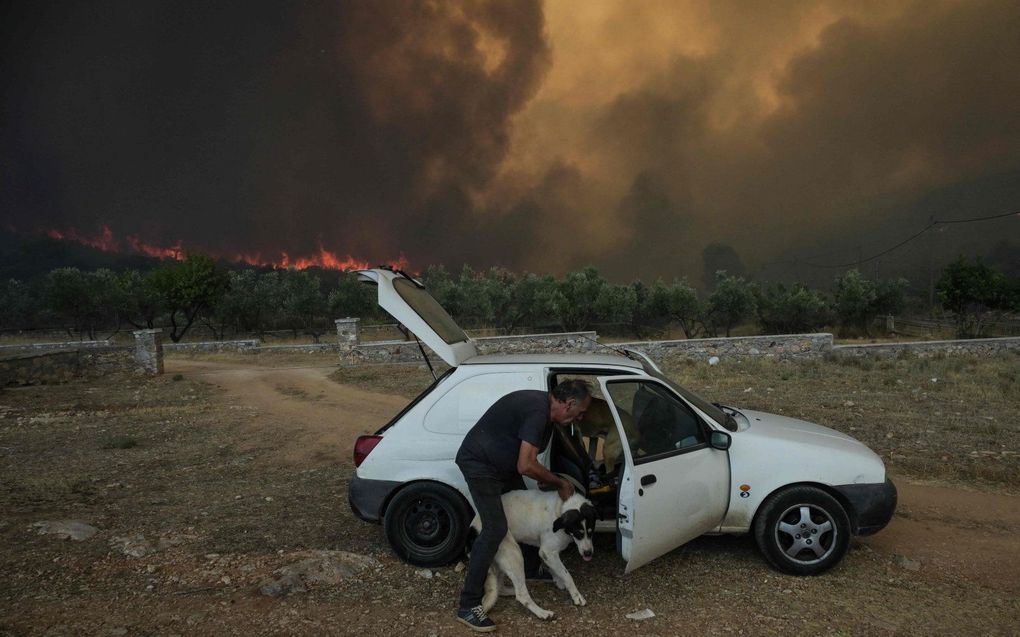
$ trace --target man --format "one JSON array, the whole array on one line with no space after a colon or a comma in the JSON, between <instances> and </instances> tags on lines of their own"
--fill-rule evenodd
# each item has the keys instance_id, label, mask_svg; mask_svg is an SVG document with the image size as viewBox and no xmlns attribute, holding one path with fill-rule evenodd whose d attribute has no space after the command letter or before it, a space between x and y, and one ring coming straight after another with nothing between
<instances>
[{"instance_id":1,"label":"man","mask_svg":"<svg viewBox=\"0 0 1020 637\"><path fill-rule=\"evenodd\" d=\"M561 499L566 501L574 492L572 484L546 469L537 459L538 454L546 445L552 432L550 423L566 426L583 416L591 402L591 388L585 381L575 379L561 383L548 393L538 390L521 390L507 394L490 407L466 436L456 456L456 461L464 476L482 524L481 532L472 547L457 615L457 619L479 633L495 630L495 625L486 615L481 606L486 576L499 546L507 532L507 523L501 500L503 492L524 487L522 475L556 488Z\"/></svg>"}]
</instances>

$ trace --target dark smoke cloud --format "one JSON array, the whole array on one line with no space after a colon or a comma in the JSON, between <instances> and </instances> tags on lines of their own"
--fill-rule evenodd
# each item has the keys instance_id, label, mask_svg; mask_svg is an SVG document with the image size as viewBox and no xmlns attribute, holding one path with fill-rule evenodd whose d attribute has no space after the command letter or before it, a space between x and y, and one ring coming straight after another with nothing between
<instances>
[{"instance_id":1,"label":"dark smoke cloud","mask_svg":"<svg viewBox=\"0 0 1020 637\"><path fill-rule=\"evenodd\" d=\"M458 256L450 234L470 221L472 192L485 187L509 149L509 120L535 93L549 62L541 8L536 2L471 2L461 4L384 2L243 4L161 2L52 6L12 5L4 21L3 178L0 204L6 221L18 227L73 226L87 232L107 223L117 233L139 233L151 241L183 239L185 244L220 252L314 253L318 242L335 251L377 261L405 252L414 263Z\"/></svg>"},{"instance_id":2,"label":"dark smoke cloud","mask_svg":"<svg viewBox=\"0 0 1020 637\"><path fill-rule=\"evenodd\" d=\"M9 4L0 18L0 206L4 221L20 228L58 226L93 232L105 223L118 233L227 253L308 254L324 248L375 262L405 253L415 267L437 262L559 273L593 263L616 279L686 276L700 282L706 245L729 245L751 275L827 280L839 272L815 266L877 252L935 218L978 216L1020 208L1020 4L1003 0L922 2L678 2L671 0L611 3L466 1L462 2L200 3ZM1020 244L1015 218L982 225L960 226L885 258L883 274L920 274L931 255L946 258Z\"/></svg>"}]
</instances>

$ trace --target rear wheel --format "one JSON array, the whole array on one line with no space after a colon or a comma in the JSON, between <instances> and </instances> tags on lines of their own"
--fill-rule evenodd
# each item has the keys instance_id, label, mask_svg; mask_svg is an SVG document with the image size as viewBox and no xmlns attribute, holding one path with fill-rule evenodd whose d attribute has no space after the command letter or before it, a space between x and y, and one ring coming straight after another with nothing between
<instances>
[{"instance_id":1,"label":"rear wheel","mask_svg":"<svg viewBox=\"0 0 1020 637\"><path fill-rule=\"evenodd\" d=\"M473 513L460 494L445 485L434 483L415 483L400 490L393 498L386 510L384 517L384 526L387 539L394 550L403 560L415 565L432 567L445 565L462 555L468 527Z\"/></svg>"},{"instance_id":2,"label":"rear wheel","mask_svg":"<svg viewBox=\"0 0 1020 637\"><path fill-rule=\"evenodd\" d=\"M797 575L814 575L819 574L837 565L843 558L848 550L850 539L850 525L846 511L836 499L821 489L806 486L788 488L770 497L762 506L756 520L754 530L755 538L761 550L772 565L784 572Z\"/></svg>"}]
</instances>

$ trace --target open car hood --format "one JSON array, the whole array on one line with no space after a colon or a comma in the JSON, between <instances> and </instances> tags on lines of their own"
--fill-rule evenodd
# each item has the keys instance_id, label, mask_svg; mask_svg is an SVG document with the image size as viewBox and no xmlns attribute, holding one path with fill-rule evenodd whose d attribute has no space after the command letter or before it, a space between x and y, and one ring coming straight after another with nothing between
<instances>
[{"instance_id":1,"label":"open car hood","mask_svg":"<svg viewBox=\"0 0 1020 637\"><path fill-rule=\"evenodd\" d=\"M360 281L373 283L378 287L378 305L414 334L450 366L458 366L464 361L477 355L475 344L442 307L427 291L421 283L402 272L383 268L356 271Z\"/></svg>"}]
</instances>

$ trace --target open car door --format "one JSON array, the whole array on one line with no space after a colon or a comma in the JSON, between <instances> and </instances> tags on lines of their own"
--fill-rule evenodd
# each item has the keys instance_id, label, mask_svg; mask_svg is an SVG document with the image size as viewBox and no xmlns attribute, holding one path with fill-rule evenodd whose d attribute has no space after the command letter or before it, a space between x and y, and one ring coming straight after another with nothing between
<instances>
[{"instance_id":1,"label":"open car door","mask_svg":"<svg viewBox=\"0 0 1020 637\"><path fill-rule=\"evenodd\" d=\"M356 271L360 281L376 284L378 291L378 302L381 307L420 339L448 365L455 367L465 360L478 354L473 342L434 298L427 291L421 283L402 272L383 268Z\"/></svg>"},{"instance_id":2,"label":"open car door","mask_svg":"<svg viewBox=\"0 0 1020 637\"><path fill-rule=\"evenodd\" d=\"M661 381L647 376L600 377L599 382L615 419L622 443L624 466L619 491L618 522L618 546L628 573L696 537L718 528L728 508L730 475L728 452L709 445L713 429L696 410Z\"/></svg>"}]
</instances>

